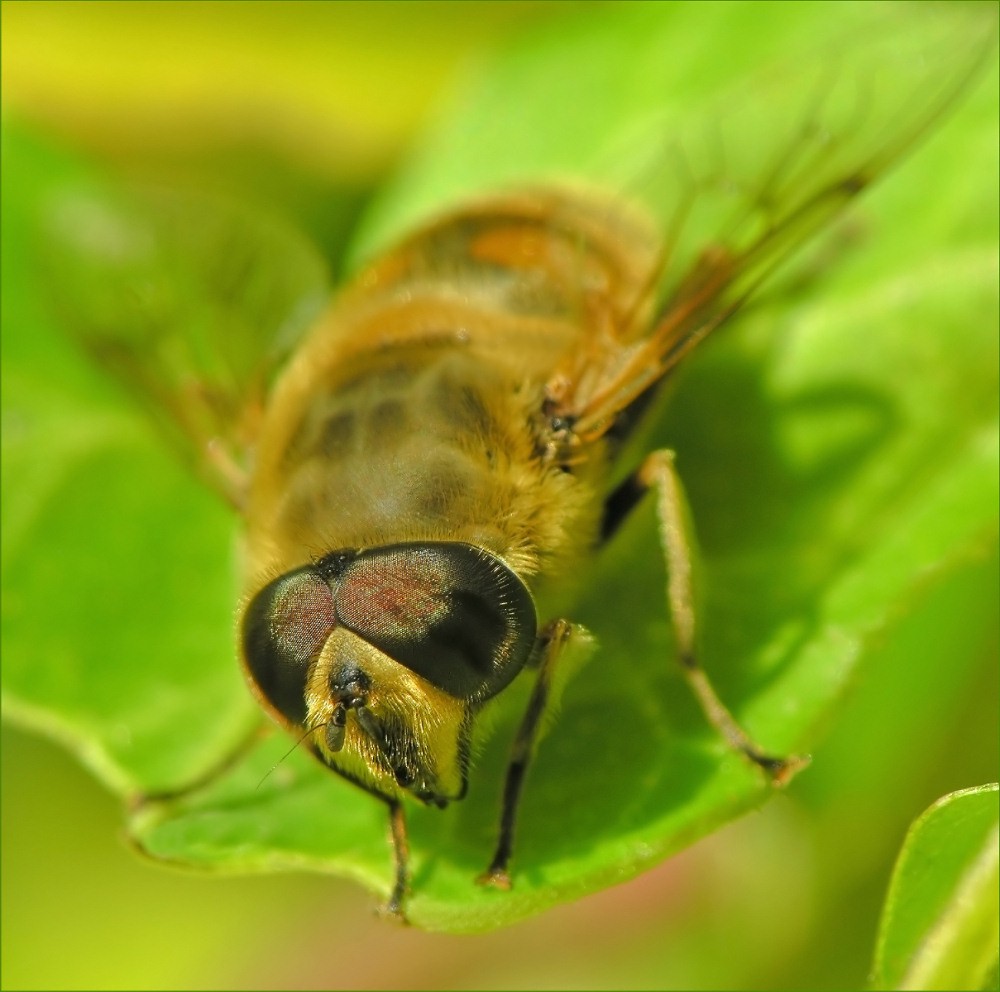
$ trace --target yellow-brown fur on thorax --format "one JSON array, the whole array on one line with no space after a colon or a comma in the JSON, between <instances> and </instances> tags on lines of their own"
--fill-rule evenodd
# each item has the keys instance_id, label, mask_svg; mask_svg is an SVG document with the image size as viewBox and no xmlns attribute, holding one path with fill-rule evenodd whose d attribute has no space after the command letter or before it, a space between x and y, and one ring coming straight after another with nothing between
<instances>
[{"instance_id":1,"label":"yellow-brown fur on thorax","mask_svg":"<svg viewBox=\"0 0 1000 992\"><path fill-rule=\"evenodd\" d=\"M258 583L341 547L368 547L415 540L465 541L494 552L526 579L559 571L591 545L598 524L605 454L599 441L570 467L557 462L547 447L546 399L582 362L600 374L642 330L656 257L647 231L616 205L576 195L541 191L496 198L440 220L361 273L304 344L278 384L259 446L248 515L251 581Z\"/></svg>"}]
</instances>

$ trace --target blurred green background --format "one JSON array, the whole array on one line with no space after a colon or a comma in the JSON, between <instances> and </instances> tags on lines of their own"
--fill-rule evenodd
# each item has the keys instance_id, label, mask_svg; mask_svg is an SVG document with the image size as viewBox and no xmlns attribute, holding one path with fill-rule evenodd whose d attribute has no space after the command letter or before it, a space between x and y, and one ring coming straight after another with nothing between
<instances>
[{"instance_id":1,"label":"blurred green background","mask_svg":"<svg viewBox=\"0 0 1000 992\"><path fill-rule=\"evenodd\" d=\"M121 843L119 805L56 746L3 725L2 987L6 988L830 988L858 986L870 963L876 923L895 855L910 820L945 791L997 779L998 562L994 548L927 582L918 603L887 632L810 772L787 794L639 879L495 934L457 938L404 930L373 920L368 893L326 877L211 878L173 872L139 860ZM298 216L334 257L353 218L459 77L465 62L533 22L566 16L568 5L545 3L72 4L3 3L3 110L85 149L148 173L185 174L273 199Z\"/></svg>"}]
</instances>

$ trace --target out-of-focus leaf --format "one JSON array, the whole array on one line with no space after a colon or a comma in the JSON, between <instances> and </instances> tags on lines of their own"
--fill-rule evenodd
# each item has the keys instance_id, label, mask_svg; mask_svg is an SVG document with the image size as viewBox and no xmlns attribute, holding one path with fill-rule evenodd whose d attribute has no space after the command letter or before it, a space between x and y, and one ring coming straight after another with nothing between
<instances>
[{"instance_id":1,"label":"out-of-focus leaf","mask_svg":"<svg viewBox=\"0 0 1000 992\"><path fill-rule=\"evenodd\" d=\"M329 292L325 267L317 250L296 231L263 212L217 196L154 187L121 189L82 180L54 184L38 198L35 255L57 323L95 364L113 374L151 416L181 457L238 506L242 497L239 484L219 466L225 456L231 475L244 467L274 373L326 303Z\"/></svg>"},{"instance_id":2,"label":"out-of-focus leaf","mask_svg":"<svg viewBox=\"0 0 1000 992\"><path fill-rule=\"evenodd\" d=\"M873 975L873 987L883 989L996 990L1000 957L1000 794L995 784L955 792L939 800L912 823L895 866L880 925Z\"/></svg>"},{"instance_id":3,"label":"out-of-focus leaf","mask_svg":"<svg viewBox=\"0 0 1000 992\"><path fill-rule=\"evenodd\" d=\"M123 792L170 787L205 772L246 735L255 718L236 669L224 661L232 655L231 606L238 586L234 575L231 520L219 501L176 462L130 397L76 345L72 335L54 322L50 304L59 275L36 264L39 212L54 192L93 185L93 170L14 129L3 136L3 240L15 249L3 252L3 576L4 711L61 739L108 783Z\"/></svg>"}]
</instances>

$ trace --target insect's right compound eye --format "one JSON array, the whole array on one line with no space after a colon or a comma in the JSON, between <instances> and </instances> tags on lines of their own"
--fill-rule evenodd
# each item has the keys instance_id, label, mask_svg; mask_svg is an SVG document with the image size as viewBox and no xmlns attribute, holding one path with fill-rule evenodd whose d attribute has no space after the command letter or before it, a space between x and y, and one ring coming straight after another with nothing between
<instances>
[{"instance_id":1,"label":"insect's right compound eye","mask_svg":"<svg viewBox=\"0 0 1000 992\"><path fill-rule=\"evenodd\" d=\"M503 690L525 666L534 644L537 624L534 602L526 585L504 561L482 548L460 542L411 542L366 549L351 559L331 556L330 581L334 583L338 623L402 666L454 698L480 704Z\"/></svg>"},{"instance_id":2,"label":"insect's right compound eye","mask_svg":"<svg viewBox=\"0 0 1000 992\"><path fill-rule=\"evenodd\" d=\"M335 625L335 611L333 595L327 583L309 567L278 578L262 589L249 604L243 620L242 645L246 667L260 693L275 710L292 723L302 726L307 716L305 691L310 665L322 649Z\"/></svg>"}]
</instances>

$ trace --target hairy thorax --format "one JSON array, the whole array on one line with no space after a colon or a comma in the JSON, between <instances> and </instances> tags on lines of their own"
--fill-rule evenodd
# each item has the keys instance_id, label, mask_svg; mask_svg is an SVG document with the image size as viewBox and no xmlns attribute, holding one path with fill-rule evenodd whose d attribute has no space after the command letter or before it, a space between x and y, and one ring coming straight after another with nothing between
<instances>
[{"instance_id":1,"label":"hairy thorax","mask_svg":"<svg viewBox=\"0 0 1000 992\"><path fill-rule=\"evenodd\" d=\"M599 509L592 481L602 475L604 450L598 443L571 465L554 460L545 400L560 383L560 370L573 369L584 356L601 370L638 320L652 257L641 238L606 230L607 213L588 201L547 193L506 200L442 220L367 269L316 327L278 383L258 450L248 512L251 584L265 580L341 547L365 548L406 541L462 541L497 554L527 581L562 570L593 542Z\"/></svg>"}]
</instances>

